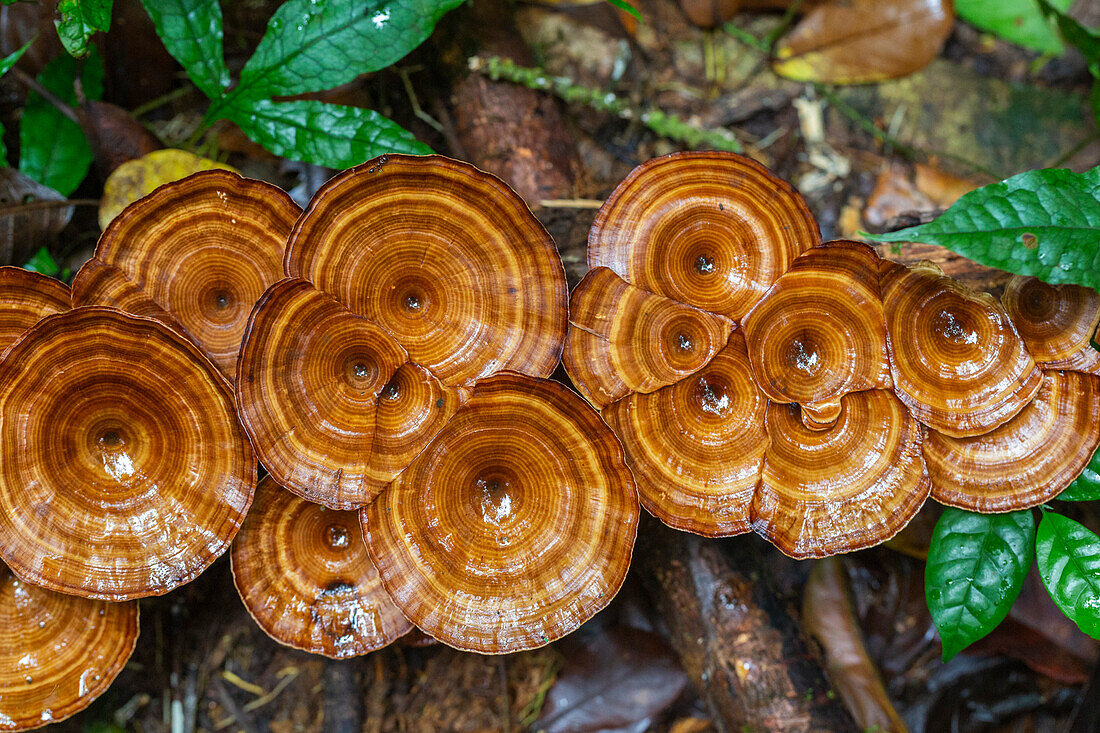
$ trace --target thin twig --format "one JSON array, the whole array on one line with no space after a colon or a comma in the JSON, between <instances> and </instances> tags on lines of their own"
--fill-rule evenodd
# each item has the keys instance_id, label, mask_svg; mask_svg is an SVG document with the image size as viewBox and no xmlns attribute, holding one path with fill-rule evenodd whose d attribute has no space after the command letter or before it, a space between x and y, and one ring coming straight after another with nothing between
<instances>
[{"instance_id":1,"label":"thin twig","mask_svg":"<svg viewBox=\"0 0 1100 733\"><path fill-rule=\"evenodd\" d=\"M77 199L51 200L40 200L17 204L7 205L0 205L0 217L6 217L37 210L44 210L74 206L99 206L101 202L99 199Z\"/></svg>"},{"instance_id":2,"label":"thin twig","mask_svg":"<svg viewBox=\"0 0 1100 733\"><path fill-rule=\"evenodd\" d=\"M80 121L73 107L62 100L52 92L41 84L32 76L17 67L12 67L11 72L18 81L37 93L64 115L75 123L79 125Z\"/></svg>"}]
</instances>

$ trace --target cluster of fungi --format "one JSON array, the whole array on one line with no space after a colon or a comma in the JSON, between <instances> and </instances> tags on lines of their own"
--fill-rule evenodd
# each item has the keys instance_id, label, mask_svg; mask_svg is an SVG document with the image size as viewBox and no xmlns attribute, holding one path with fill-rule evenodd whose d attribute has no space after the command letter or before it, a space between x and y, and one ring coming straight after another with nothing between
<instances>
[{"instance_id":1,"label":"cluster of fungi","mask_svg":"<svg viewBox=\"0 0 1100 733\"><path fill-rule=\"evenodd\" d=\"M946 278L932 266L902 267L855 241L821 242L817 225L799 194L758 164L733 154L683 153L642 164L618 187L597 215L589 240L589 273L568 298L564 269L550 237L515 193L492 175L441 156L385 156L333 177L302 211L274 185L208 170L159 189L116 216L71 286L12 267L0 272L0 729L25 729L62 719L85 706L108 686L135 647L139 598L164 594L194 578L229 548L236 589L259 627L282 644L339 659L379 649L414 630L459 649L494 654L539 647L572 631L610 602L627 573L642 506L670 526L712 537L756 531L793 557L814 557L876 545L902 528L928 498L979 511L1008 511L1042 503L1062 490L1085 466L1100 442L1100 357L1089 344L1100 317L1100 297L1083 289L1014 278L1000 302ZM549 378L561 360L579 394Z\"/></svg>"}]
</instances>

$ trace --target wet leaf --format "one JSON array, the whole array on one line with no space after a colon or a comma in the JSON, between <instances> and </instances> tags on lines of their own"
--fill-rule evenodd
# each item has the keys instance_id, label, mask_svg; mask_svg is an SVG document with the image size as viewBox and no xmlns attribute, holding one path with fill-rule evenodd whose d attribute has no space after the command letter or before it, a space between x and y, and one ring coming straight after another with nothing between
<instances>
[{"instance_id":1,"label":"wet leaf","mask_svg":"<svg viewBox=\"0 0 1100 733\"><path fill-rule=\"evenodd\" d=\"M0 75L7 73L18 61L34 41L30 41L14 52L0 59Z\"/></svg>"},{"instance_id":2,"label":"wet leaf","mask_svg":"<svg viewBox=\"0 0 1100 733\"><path fill-rule=\"evenodd\" d=\"M305 100L286 102L274 102L270 100L241 100L229 110L230 117L251 138L279 156L337 168L346 168L385 153L401 153L422 154L431 153L430 148L416 140L412 133L372 110Z\"/></svg>"},{"instance_id":3,"label":"wet leaf","mask_svg":"<svg viewBox=\"0 0 1100 733\"><path fill-rule=\"evenodd\" d=\"M12 168L0 168L0 265L24 262L39 248L53 242L72 217L73 210L72 206L55 205L50 202L65 202L65 197L55 190L41 184Z\"/></svg>"},{"instance_id":4,"label":"wet leaf","mask_svg":"<svg viewBox=\"0 0 1100 733\"><path fill-rule=\"evenodd\" d=\"M129 204L148 194L161 185L180 179L197 172L215 168L234 170L231 166L198 156L183 150L166 149L152 152L139 158L122 164L109 175L105 183L99 210L99 225L104 229L111 220Z\"/></svg>"},{"instance_id":5,"label":"wet leaf","mask_svg":"<svg viewBox=\"0 0 1100 733\"><path fill-rule=\"evenodd\" d=\"M935 526L927 562L925 580L926 602L943 644L943 660L948 660L971 643L987 634L1005 618L1019 593L1034 554L1034 521L1030 510L1004 514L984 515L948 507Z\"/></svg>"},{"instance_id":6,"label":"wet leaf","mask_svg":"<svg viewBox=\"0 0 1100 733\"><path fill-rule=\"evenodd\" d=\"M23 265L23 268L31 271L40 273L51 276L56 276L61 272L60 268L49 252L46 247L41 247L34 255L34 256Z\"/></svg>"},{"instance_id":7,"label":"wet leaf","mask_svg":"<svg viewBox=\"0 0 1100 733\"><path fill-rule=\"evenodd\" d=\"M82 182L94 158L81 127L40 95L32 92L28 96L20 126L20 154L19 169L29 177L67 196ZM77 105L74 85L79 63L67 54L53 60L38 76L38 81L62 101L73 106ZM98 99L103 93L103 65L99 55L92 53L83 64L81 79L84 92L88 99Z\"/></svg>"},{"instance_id":8,"label":"wet leaf","mask_svg":"<svg viewBox=\"0 0 1100 733\"><path fill-rule=\"evenodd\" d=\"M1100 229L1100 167L1081 174L1063 169L1044 169L1025 172L1001 182L982 187L963 196L941 216L928 223L885 234L867 235L871 239L888 242L920 242L943 246L984 265L1023 275L1032 275L1052 284L1072 283L1094 288L1100 287L1100 250L1096 246Z\"/></svg>"},{"instance_id":9,"label":"wet leaf","mask_svg":"<svg viewBox=\"0 0 1100 733\"><path fill-rule=\"evenodd\" d=\"M802 618L806 630L817 639L822 646L829 680L838 691L861 730L905 730L905 725L890 700L878 670L867 653L856 613L853 609L843 568L839 559L834 557L816 562L805 587Z\"/></svg>"},{"instance_id":10,"label":"wet leaf","mask_svg":"<svg viewBox=\"0 0 1100 733\"><path fill-rule=\"evenodd\" d=\"M83 57L88 53L87 45L90 38L96 32L109 30L110 25L113 0L58 0L57 11L60 17L55 23L60 40L68 53L74 56Z\"/></svg>"},{"instance_id":11,"label":"wet leaf","mask_svg":"<svg viewBox=\"0 0 1100 733\"><path fill-rule=\"evenodd\" d=\"M1037 0L956 0L956 11L960 18L980 28L1016 44L1047 53L1061 53L1063 46L1051 23L1044 17ZM1052 0L1051 4L1059 10L1067 10L1073 0Z\"/></svg>"},{"instance_id":12,"label":"wet leaf","mask_svg":"<svg viewBox=\"0 0 1100 733\"><path fill-rule=\"evenodd\" d=\"M461 4L462 0L287 0L274 14L258 47L243 69L238 85L213 105L211 116L227 116L224 111L241 105L237 102L321 91L350 81L362 74L387 67L403 57L426 39L442 14Z\"/></svg>"},{"instance_id":13,"label":"wet leaf","mask_svg":"<svg viewBox=\"0 0 1100 733\"><path fill-rule=\"evenodd\" d=\"M838 0L813 6L776 51L775 72L793 80L846 84L871 82L908 75L926 66L938 53L951 30L955 18L948 0Z\"/></svg>"},{"instance_id":14,"label":"wet leaf","mask_svg":"<svg viewBox=\"0 0 1100 733\"><path fill-rule=\"evenodd\" d=\"M1055 499L1066 501L1088 501L1100 499L1100 449L1093 456L1089 463L1078 477L1064 490Z\"/></svg>"},{"instance_id":15,"label":"wet leaf","mask_svg":"<svg viewBox=\"0 0 1100 733\"><path fill-rule=\"evenodd\" d=\"M218 97L229 84L230 76L224 60L222 12L218 0L142 0L160 38L169 52L184 68L195 85L210 98Z\"/></svg>"},{"instance_id":16,"label":"wet leaf","mask_svg":"<svg viewBox=\"0 0 1100 733\"><path fill-rule=\"evenodd\" d=\"M1044 512L1037 534L1036 551L1040 575L1053 600L1081 631L1095 639L1100 639L1100 538L1078 522L1053 512Z\"/></svg>"},{"instance_id":17,"label":"wet leaf","mask_svg":"<svg viewBox=\"0 0 1100 733\"><path fill-rule=\"evenodd\" d=\"M554 686L550 689L540 717L532 729L549 733L579 733L632 726L655 716L674 702L687 685L687 677L677 664L674 653L660 636L649 632L623 627L613 627L594 634L577 633L558 643L556 648L565 658L565 663Z\"/></svg>"}]
</instances>

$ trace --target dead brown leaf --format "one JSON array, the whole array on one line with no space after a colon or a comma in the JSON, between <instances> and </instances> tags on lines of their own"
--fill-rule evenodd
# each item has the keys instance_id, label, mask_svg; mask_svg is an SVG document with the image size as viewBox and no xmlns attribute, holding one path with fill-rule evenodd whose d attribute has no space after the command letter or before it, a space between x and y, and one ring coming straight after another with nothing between
<instances>
[{"instance_id":1,"label":"dead brown leaf","mask_svg":"<svg viewBox=\"0 0 1100 733\"><path fill-rule=\"evenodd\" d=\"M61 204L67 199L57 191L31 179L13 168L4 167L0 169L0 264L22 264L41 247L51 245L72 217L73 207Z\"/></svg>"}]
</instances>

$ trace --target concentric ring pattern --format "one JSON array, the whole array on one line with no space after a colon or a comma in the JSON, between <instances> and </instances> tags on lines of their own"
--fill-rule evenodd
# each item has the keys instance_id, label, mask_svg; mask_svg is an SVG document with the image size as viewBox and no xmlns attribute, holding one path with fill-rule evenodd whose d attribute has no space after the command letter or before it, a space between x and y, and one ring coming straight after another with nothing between
<instances>
[{"instance_id":1,"label":"concentric ring pattern","mask_svg":"<svg viewBox=\"0 0 1100 733\"><path fill-rule=\"evenodd\" d=\"M230 388L194 344L159 322L100 307L84 307L48 317L26 332L9 350L0 365L0 441L8 447L0 471L0 556L20 577L43 587L85 597L117 601L162 594L194 578L228 547L251 502L257 472L252 449L236 417Z\"/></svg>"},{"instance_id":2,"label":"concentric ring pattern","mask_svg":"<svg viewBox=\"0 0 1100 733\"><path fill-rule=\"evenodd\" d=\"M70 289L56 279L20 268L4 266L0 268L0 355L26 331L32 327L42 318L69 310L70 306Z\"/></svg>"},{"instance_id":3,"label":"concentric ring pattern","mask_svg":"<svg viewBox=\"0 0 1100 733\"><path fill-rule=\"evenodd\" d=\"M930 494L946 503L982 511L1009 511L1037 505L1064 489L1088 462L1100 439L1100 411L1091 374L1100 360L1092 344L1100 317L1100 297L1083 289L1015 279L1005 291L1004 304L955 282L928 263L910 268L882 260L867 245L846 241L819 243L818 227L799 193L753 161L727 153L679 153L650 161L636 168L602 205L589 237L589 273L574 292L564 363L579 392L599 410L623 443L645 507L668 525L709 536L730 536L753 529L793 557L815 557L878 544L905 525ZM706 338L689 338L686 321L656 315L692 313L692 323L729 325ZM684 340L707 345L678 362L671 358ZM665 323L675 323L686 339L667 338Z\"/></svg>"}]
</instances>

